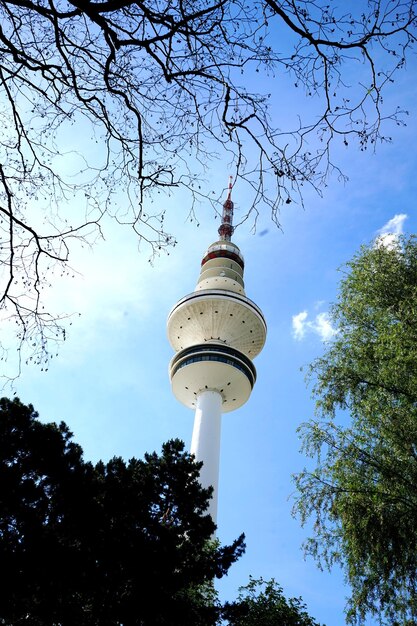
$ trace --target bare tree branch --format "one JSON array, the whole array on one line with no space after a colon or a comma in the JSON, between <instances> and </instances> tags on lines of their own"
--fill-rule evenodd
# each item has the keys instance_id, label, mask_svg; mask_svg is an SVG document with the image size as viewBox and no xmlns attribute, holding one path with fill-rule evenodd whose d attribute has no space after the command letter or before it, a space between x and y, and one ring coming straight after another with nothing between
<instances>
[{"instance_id":1,"label":"bare tree branch","mask_svg":"<svg viewBox=\"0 0 417 626\"><path fill-rule=\"evenodd\" d=\"M40 289L53 263L66 267L74 239L88 242L101 234L104 215L132 228L154 255L177 242L164 228L164 209L153 215L144 205L156 190L169 194L179 187L189 190L191 216L197 203L205 199L217 211L219 206L204 181L213 155L227 159L235 178L248 188L248 211L241 219L255 219L267 209L277 226L282 203L303 202L303 186L310 186L320 192L332 173L343 176L333 158L333 144L358 142L361 150L390 138L384 135L386 122L403 123L404 110L384 111L381 92L405 64L416 35L415 0L363 0L347 10L332 0L255 0L249 4L241 0L104 0L0 0L0 165L0 238L0 302L6 315L15 319L21 340L54 334L61 324L53 312L42 315ZM285 74L322 108L310 119L301 119L291 128L277 129L271 119L268 94L254 93L244 86L245 76L265 69L273 81ZM74 136L70 148L65 146L73 129L82 129L79 144ZM360 68L359 77L351 87L352 67ZM281 32L287 32L286 45L281 47ZM86 152L86 141L98 148Z\"/></svg>"}]
</instances>

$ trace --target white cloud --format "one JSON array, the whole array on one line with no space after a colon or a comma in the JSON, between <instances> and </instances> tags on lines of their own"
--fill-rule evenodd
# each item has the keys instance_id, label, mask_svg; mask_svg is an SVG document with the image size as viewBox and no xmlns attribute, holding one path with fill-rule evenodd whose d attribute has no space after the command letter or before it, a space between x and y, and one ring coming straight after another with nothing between
<instances>
[{"instance_id":1,"label":"white cloud","mask_svg":"<svg viewBox=\"0 0 417 626\"><path fill-rule=\"evenodd\" d=\"M382 228L378 230L377 235L376 242L376 246L382 246L390 248L397 242L398 238L403 232L403 227L404 223L407 218L407 214L397 214L387 222Z\"/></svg>"},{"instance_id":2,"label":"white cloud","mask_svg":"<svg viewBox=\"0 0 417 626\"><path fill-rule=\"evenodd\" d=\"M310 326L313 331L318 334L323 341L326 341L332 338L336 333L336 329L332 326L327 312L322 312L317 315L314 321L310 323Z\"/></svg>"},{"instance_id":3,"label":"white cloud","mask_svg":"<svg viewBox=\"0 0 417 626\"><path fill-rule=\"evenodd\" d=\"M295 339L300 340L304 337L306 324L305 320L306 320L308 314L307 311L303 311L292 317L292 321L293 335Z\"/></svg>"},{"instance_id":4,"label":"white cloud","mask_svg":"<svg viewBox=\"0 0 417 626\"><path fill-rule=\"evenodd\" d=\"M318 313L313 320L308 320L308 312L305 310L292 317L292 321L293 335L296 340L302 340L307 332L311 332L319 336L322 341L329 341L338 331L332 326L327 312Z\"/></svg>"}]
</instances>

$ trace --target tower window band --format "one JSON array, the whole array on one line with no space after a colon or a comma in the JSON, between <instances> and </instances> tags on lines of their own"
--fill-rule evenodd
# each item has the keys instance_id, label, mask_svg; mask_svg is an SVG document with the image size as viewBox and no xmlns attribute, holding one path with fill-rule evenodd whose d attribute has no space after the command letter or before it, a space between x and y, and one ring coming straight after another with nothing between
<instances>
[{"instance_id":1,"label":"tower window band","mask_svg":"<svg viewBox=\"0 0 417 626\"><path fill-rule=\"evenodd\" d=\"M256 370L251 360L239 351L227 346L222 346L206 344L199 344L183 350L177 354L172 363L171 370L171 378L180 369L195 362L208 361L215 361L227 364L239 370L244 373L250 382L252 388L256 380Z\"/></svg>"}]
</instances>

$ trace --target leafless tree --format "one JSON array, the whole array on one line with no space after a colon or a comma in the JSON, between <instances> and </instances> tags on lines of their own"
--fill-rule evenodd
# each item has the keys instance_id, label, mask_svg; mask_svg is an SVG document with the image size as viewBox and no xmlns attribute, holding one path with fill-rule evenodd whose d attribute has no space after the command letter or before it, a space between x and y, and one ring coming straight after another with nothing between
<instances>
[{"instance_id":1,"label":"leafless tree","mask_svg":"<svg viewBox=\"0 0 417 626\"><path fill-rule=\"evenodd\" d=\"M268 210L278 225L280 204L302 199L302 185L309 184L319 191L335 167L331 151L333 142L358 143L362 149L384 140L384 121L403 123L403 110L384 111L382 101L383 88L404 65L410 48L415 42L415 0L356 0L353 9L333 0L106 0L0 0L0 112L2 128L0 139L0 277L0 304L3 316L14 319L20 344L30 343L36 363L48 362L50 339L63 338L61 320L42 307L42 287L55 267L66 273L74 239L91 243L102 234L103 222L108 216L129 227L155 251L175 244L175 238L164 231L163 213L152 214L146 202L158 189L169 193L181 186L189 190L191 212L196 200L207 199L216 208L216 199L205 180L214 154L227 159L235 178L248 185L248 212L255 220L259 210ZM255 83L247 78L259 71L267 71L271 80L280 80L284 73L315 103L313 119L301 119L294 128L278 129L271 123L268 94L251 93L244 85Z\"/></svg>"}]
</instances>

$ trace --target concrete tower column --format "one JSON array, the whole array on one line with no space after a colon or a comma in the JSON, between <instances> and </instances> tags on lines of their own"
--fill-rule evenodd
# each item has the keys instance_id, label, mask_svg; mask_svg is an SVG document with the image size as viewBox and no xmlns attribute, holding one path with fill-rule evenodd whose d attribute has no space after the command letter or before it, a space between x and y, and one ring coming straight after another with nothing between
<instances>
[{"instance_id":1,"label":"concrete tower column","mask_svg":"<svg viewBox=\"0 0 417 626\"><path fill-rule=\"evenodd\" d=\"M194 425L190 452L195 455L196 461L203 461L203 466L200 472L200 480L201 484L205 489L213 485L213 493L208 511L214 521L217 519L217 509L220 451L221 420L222 402L222 397L219 392L210 390L200 391L197 397Z\"/></svg>"}]
</instances>

